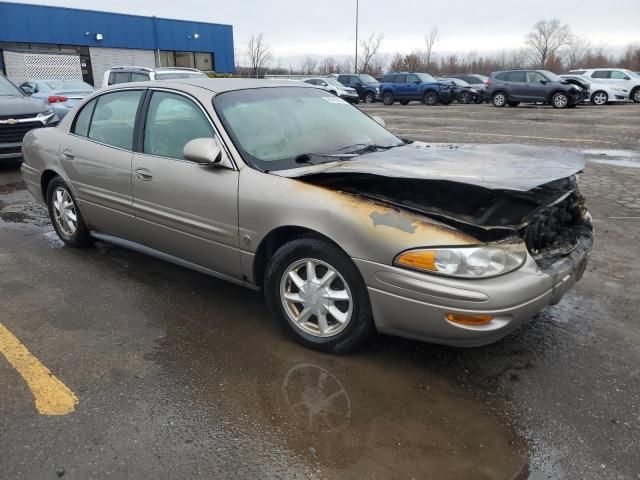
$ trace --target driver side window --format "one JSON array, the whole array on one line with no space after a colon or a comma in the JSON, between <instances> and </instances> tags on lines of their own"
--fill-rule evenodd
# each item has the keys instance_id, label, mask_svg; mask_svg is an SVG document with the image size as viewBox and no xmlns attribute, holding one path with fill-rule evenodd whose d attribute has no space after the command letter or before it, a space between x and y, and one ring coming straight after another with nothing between
<instances>
[{"instance_id":1,"label":"driver side window","mask_svg":"<svg viewBox=\"0 0 640 480\"><path fill-rule=\"evenodd\" d=\"M543 75L538 72L527 72L527 82L530 83L539 83L542 81L547 81L547 80Z\"/></svg>"},{"instance_id":2,"label":"driver side window","mask_svg":"<svg viewBox=\"0 0 640 480\"><path fill-rule=\"evenodd\" d=\"M176 159L184 159L183 150L186 143L197 138L214 138L214 132L209 120L200 108L192 101L184 96L166 92L154 91L149 105L145 124L143 153Z\"/></svg>"}]
</instances>

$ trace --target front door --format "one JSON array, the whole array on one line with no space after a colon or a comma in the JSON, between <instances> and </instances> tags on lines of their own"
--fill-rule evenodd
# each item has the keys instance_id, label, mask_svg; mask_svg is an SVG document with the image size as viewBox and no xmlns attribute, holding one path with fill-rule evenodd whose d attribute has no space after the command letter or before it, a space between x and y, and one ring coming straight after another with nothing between
<instances>
[{"instance_id":1,"label":"front door","mask_svg":"<svg viewBox=\"0 0 640 480\"><path fill-rule=\"evenodd\" d=\"M133 171L134 209L143 243L154 249L232 277L239 278L240 262L238 235L238 212L237 207L238 171L212 166L204 166L183 158L183 145L196 138L213 138L215 134L208 115L195 100L174 92L156 90L152 92L144 118L144 129L141 152L135 153L133 159Z\"/></svg>"},{"instance_id":2,"label":"front door","mask_svg":"<svg viewBox=\"0 0 640 480\"><path fill-rule=\"evenodd\" d=\"M76 194L80 209L91 230L96 230L134 241L138 240L135 229L135 221L132 208L132 192L131 173L133 142L136 116L144 90L124 90L99 96L85 105L76 117L72 126L70 135L65 136L60 148L60 160Z\"/></svg>"},{"instance_id":3,"label":"front door","mask_svg":"<svg viewBox=\"0 0 640 480\"><path fill-rule=\"evenodd\" d=\"M405 93L404 97L408 99L420 99L421 97L420 92L421 94L421 82L417 75L413 74L408 74L406 80L405 89Z\"/></svg>"},{"instance_id":4,"label":"front door","mask_svg":"<svg viewBox=\"0 0 640 480\"><path fill-rule=\"evenodd\" d=\"M546 85L550 82L545 76L538 72L534 71L528 71L527 74L528 100L538 102L543 102L547 100L547 94L550 88Z\"/></svg>"}]
</instances>

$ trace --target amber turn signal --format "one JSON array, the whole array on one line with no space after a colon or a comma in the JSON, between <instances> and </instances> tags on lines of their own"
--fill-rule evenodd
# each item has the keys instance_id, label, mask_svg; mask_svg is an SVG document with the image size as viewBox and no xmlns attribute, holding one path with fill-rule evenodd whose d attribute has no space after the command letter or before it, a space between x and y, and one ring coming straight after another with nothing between
<instances>
[{"instance_id":1,"label":"amber turn signal","mask_svg":"<svg viewBox=\"0 0 640 480\"><path fill-rule=\"evenodd\" d=\"M446 315L446 319L451 322L460 324L465 325L482 325L490 323L493 319L493 316L489 315L467 315L463 314L447 313Z\"/></svg>"},{"instance_id":2,"label":"amber turn signal","mask_svg":"<svg viewBox=\"0 0 640 480\"><path fill-rule=\"evenodd\" d=\"M415 250L405 252L396 257L395 264L402 266L412 268L432 271L436 272L438 270L435 263L437 252L432 250Z\"/></svg>"}]
</instances>

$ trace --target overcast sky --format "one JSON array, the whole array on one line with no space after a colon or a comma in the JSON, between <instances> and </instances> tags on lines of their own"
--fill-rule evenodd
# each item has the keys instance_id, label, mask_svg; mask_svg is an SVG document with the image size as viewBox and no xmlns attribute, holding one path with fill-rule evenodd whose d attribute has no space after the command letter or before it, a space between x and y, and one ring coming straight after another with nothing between
<instances>
[{"instance_id":1,"label":"overcast sky","mask_svg":"<svg viewBox=\"0 0 640 480\"><path fill-rule=\"evenodd\" d=\"M587 38L596 45L604 45L616 50L631 42L640 43L640 0L454 0L450 1L406 0L360 0L360 36L382 31L385 36L382 48L385 52L407 52L424 46L424 35L436 24L440 32L435 50L445 52L493 52L522 47L523 37L538 19L557 18L570 25L574 33ZM42 0L31 1L20 2L62 6L229 24L233 25L236 48L242 51L250 34L262 32L276 57L294 57L307 54L324 55L352 55L354 48L355 0L181 0L177 1L155 0Z\"/></svg>"}]
</instances>

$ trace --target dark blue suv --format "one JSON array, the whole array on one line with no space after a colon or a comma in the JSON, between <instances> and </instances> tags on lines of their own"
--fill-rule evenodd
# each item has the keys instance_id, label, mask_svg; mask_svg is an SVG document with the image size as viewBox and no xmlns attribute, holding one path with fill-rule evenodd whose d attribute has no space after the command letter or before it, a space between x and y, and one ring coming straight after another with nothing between
<instances>
[{"instance_id":1,"label":"dark blue suv","mask_svg":"<svg viewBox=\"0 0 640 480\"><path fill-rule=\"evenodd\" d=\"M451 83L439 82L433 77L426 73L404 72L389 73L384 76L380 85L380 92L382 100L385 105L392 105L395 101L399 101L402 105L406 105L411 101L421 101L427 105L434 105L440 102L445 105L451 103L454 99L454 93Z\"/></svg>"}]
</instances>

